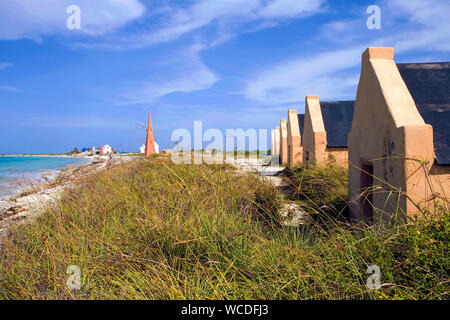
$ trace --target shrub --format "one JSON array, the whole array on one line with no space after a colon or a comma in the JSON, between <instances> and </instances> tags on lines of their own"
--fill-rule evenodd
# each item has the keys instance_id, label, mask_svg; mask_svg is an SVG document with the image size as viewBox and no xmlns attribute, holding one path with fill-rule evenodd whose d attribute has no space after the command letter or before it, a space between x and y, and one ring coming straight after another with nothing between
<instances>
[{"instance_id":1,"label":"shrub","mask_svg":"<svg viewBox=\"0 0 450 320\"><path fill-rule=\"evenodd\" d=\"M338 165L335 162L331 161L324 164L318 164L312 167L308 167L300 165L293 168L285 168L284 174L294 191L292 198L300 201L305 205L313 212L329 212L340 213L347 206L348 192L348 184L347 169Z\"/></svg>"}]
</instances>

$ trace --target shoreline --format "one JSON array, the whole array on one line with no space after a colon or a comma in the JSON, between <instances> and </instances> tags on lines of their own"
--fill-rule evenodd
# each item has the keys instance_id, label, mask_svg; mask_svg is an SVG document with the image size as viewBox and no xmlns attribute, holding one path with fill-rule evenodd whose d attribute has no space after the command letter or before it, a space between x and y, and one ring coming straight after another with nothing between
<instances>
[{"instance_id":1,"label":"shoreline","mask_svg":"<svg viewBox=\"0 0 450 320\"><path fill-rule=\"evenodd\" d=\"M35 188L37 186L53 180L58 177L60 173L64 171L68 167L72 167L86 165L92 162L94 158L80 157L61 157L52 156L40 157L37 158L44 158L65 159L76 162L74 163L62 163L59 165L48 168L42 168L26 169L22 171L18 169L16 173L14 168L10 169L10 173L0 177L0 201L5 201L29 189ZM22 156L16 158L28 158L28 156ZM15 158L17 156L6 156ZM29 156L30 158L34 158L36 156Z\"/></svg>"},{"instance_id":2,"label":"shoreline","mask_svg":"<svg viewBox=\"0 0 450 320\"><path fill-rule=\"evenodd\" d=\"M78 158L74 155L70 155L58 154L53 155L51 154L0 154L0 157L59 157L63 158L68 157L73 157Z\"/></svg>"},{"instance_id":3,"label":"shoreline","mask_svg":"<svg viewBox=\"0 0 450 320\"><path fill-rule=\"evenodd\" d=\"M60 199L66 189L74 186L84 178L117 165L136 159L138 157L126 156L117 156L110 158L107 156L92 156L90 162L77 165L70 165L62 169L53 179L40 183L19 191L19 193L8 198L0 200L0 239L8 235L8 230L11 225L26 223L36 217L49 206L53 204Z\"/></svg>"},{"instance_id":4,"label":"shoreline","mask_svg":"<svg viewBox=\"0 0 450 320\"><path fill-rule=\"evenodd\" d=\"M85 158L89 159L90 158L103 157L107 157L107 155L93 155L82 153L78 153L80 154L0 154L0 157L56 157L67 158L65 157L72 158ZM121 153L117 154L113 154L113 156L118 157L135 156L136 153Z\"/></svg>"}]
</instances>

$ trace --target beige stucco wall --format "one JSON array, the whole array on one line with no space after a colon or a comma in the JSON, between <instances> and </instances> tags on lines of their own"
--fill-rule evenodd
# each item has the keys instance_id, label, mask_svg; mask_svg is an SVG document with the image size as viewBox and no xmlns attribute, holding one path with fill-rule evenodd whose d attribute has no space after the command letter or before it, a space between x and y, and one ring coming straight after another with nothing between
<instances>
[{"instance_id":1,"label":"beige stucco wall","mask_svg":"<svg viewBox=\"0 0 450 320\"><path fill-rule=\"evenodd\" d=\"M271 154L272 156L276 154L276 145L275 134L275 130L273 129L271 129Z\"/></svg>"},{"instance_id":2,"label":"beige stucco wall","mask_svg":"<svg viewBox=\"0 0 450 320\"><path fill-rule=\"evenodd\" d=\"M281 118L280 123L280 163L284 165L288 163L288 154L287 135L287 127L286 120Z\"/></svg>"},{"instance_id":3,"label":"beige stucco wall","mask_svg":"<svg viewBox=\"0 0 450 320\"><path fill-rule=\"evenodd\" d=\"M433 185L428 178L434 159L432 126L426 124L420 115L393 59L393 48L368 48L362 56L362 66L351 133L349 135L349 194L351 201L351 214L354 221L373 215L374 221L386 220L399 217L406 220L406 215L414 216L420 211L415 204L419 203L424 207L430 207ZM363 200L360 195L365 179L361 169L373 168L373 183L372 202L374 209L367 211L362 210Z\"/></svg>"},{"instance_id":4,"label":"beige stucco wall","mask_svg":"<svg viewBox=\"0 0 450 320\"><path fill-rule=\"evenodd\" d=\"M443 204L446 202L440 199L442 198L446 199L447 203L447 210L448 208L448 201L450 201L450 165L445 166L439 165L434 164L430 169L429 176L432 181L431 185L433 194L440 198L438 201Z\"/></svg>"},{"instance_id":5,"label":"beige stucco wall","mask_svg":"<svg viewBox=\"0 0 450 320\"><path fill-rule=\"evenodd\" d=\"M301 141L300 126L299 126L297 110L293 109L288 110L287 133L287 138L288 160L288 165L291 166L302 163L303 158Z\"/></svg>"},{"instance_id":6,"label":"beige stucco wall","mask_svg":"<svg viewBox=\"0 0 450 320\"><path fill-rule=\"evenodd\" d=\"M271 153L272 159L271 161L272 165L276 165L275 166L279 164L280 144L280 132L279 127L274 128L276 129L272 129L272 133L271 148L272 146Z\"/></svg>"},{"instance_id":7,"label":"beige stucco wall","mask_svg":"<svg viewBox=\"0 0 450 320\"><path fill-rule=\"evenodd\" d=\"M346 166L348 165L348 149L346 148L331 148L327 147L325 151L327 152L327 159L330 160L335 160L337 164L343 165Z\"/></svg>"},{"instance_id":8,"label":"beige stucco wall","mask_svg":"<svg viewBox=\"0 0 450 320\"><path fill-rule=\"evenodd\" d=\"M275 129L275 143L276 155L279 156L280 154L280 129L281 128L277 127Z\"/></svg>"},{"instance_id":9,"label":"beige stucco wall","mask_svg":"<svg viewBox=\"0 0 450 320\"><path fill-rule=\"evenodd\" d=\"M327 135L324 124L319 100L319 96L307 96L305 100L305 122L303 132L303 163L309 165L316 163L323 163L332 160L336 160L336 163L343 165L347 165L348 155L347 148L327 148Z\"/></svg>"}]
</instances>

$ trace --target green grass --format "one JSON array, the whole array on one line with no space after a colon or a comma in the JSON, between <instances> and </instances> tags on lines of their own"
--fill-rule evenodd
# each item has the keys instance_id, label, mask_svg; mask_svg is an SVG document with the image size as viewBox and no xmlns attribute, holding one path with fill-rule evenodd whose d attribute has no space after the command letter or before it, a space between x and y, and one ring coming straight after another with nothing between
<instances>
[{"instance_id":1,"label":"green grass","mask_svg":"<svg viewBox=\"0 0 450 320\"><path fill-rule=\"evenodd\" d=\"M236 174L231 166L173 165L168 160L151 158L131 162L98 174L66 194L56 208L46 211L35 223L16 227L4 244L0 260L0 298L5 299L447 299L449 290L448 279L449 270L448 251L450 220L446 211L439 220L432 219L384 230L372 227L352 226L332 220L300 229L282 228L275 223L282 196L274 188L250 175ZM379 291L366 289L367 267L373 264L380 266L384 285ZM66 270L69 265L80 266L82 274L82 290L69 291L65 285L67 278Z\"/></svg>"},{"instance_id":2,"label":"green grass","mask_svg":"<svg viewBox=\"0 0 450 320\"><path fill-rule=\"evenodd\" d=\"M293 168L287 168L282 172L292 187L294 191L291 198L298 201L312 213L321 213L326 212L333 216L346 214L348 194L348 178L347 169L338 165L333 161L322 164L318 164L312 167L307 167L300 165Z\"/></svg>"}]
</instances>

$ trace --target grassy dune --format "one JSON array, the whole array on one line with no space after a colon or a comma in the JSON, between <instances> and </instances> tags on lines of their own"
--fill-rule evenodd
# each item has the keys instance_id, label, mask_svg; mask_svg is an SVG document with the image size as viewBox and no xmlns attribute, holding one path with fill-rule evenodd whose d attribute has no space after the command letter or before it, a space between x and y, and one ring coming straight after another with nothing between
<instances>
[{"instance_id":1,"label":"grassy dune","mask_svg":"<svg viewBox=\"0 0 450 320\"><path fill-rule=\"evenodd\" d=\"M16 227L5 241L0 259L0 299L363 299L447 299L449 291L449 271L448 248L450 223L448 211L439 220L422 219L416 223L385 230L350 225L330 218L300 229L284 228L277 224L277 209L285 199L271 186L250 175L237 174L230 166L173 165L166 160L151 158L131 162L98 174L66 194L56 208L47 210L35 223ZM322 185L321 204L315 210L310 201L309 208L319 213L326 203L335 206L345 195L345 181ZM383 287L377 291L366 289L367 267L376 263L381 269ZM81 267L82 289L71 291L66 287L68 265ZM340 173L335 169L324 171L319 182L309 179L308 188L316 186ZM305 174L311 178L315 173L299 170L290 174L293 181L305 181ZM305 195L292 199L306 205Z\"/></svg>"}]
</instances>

